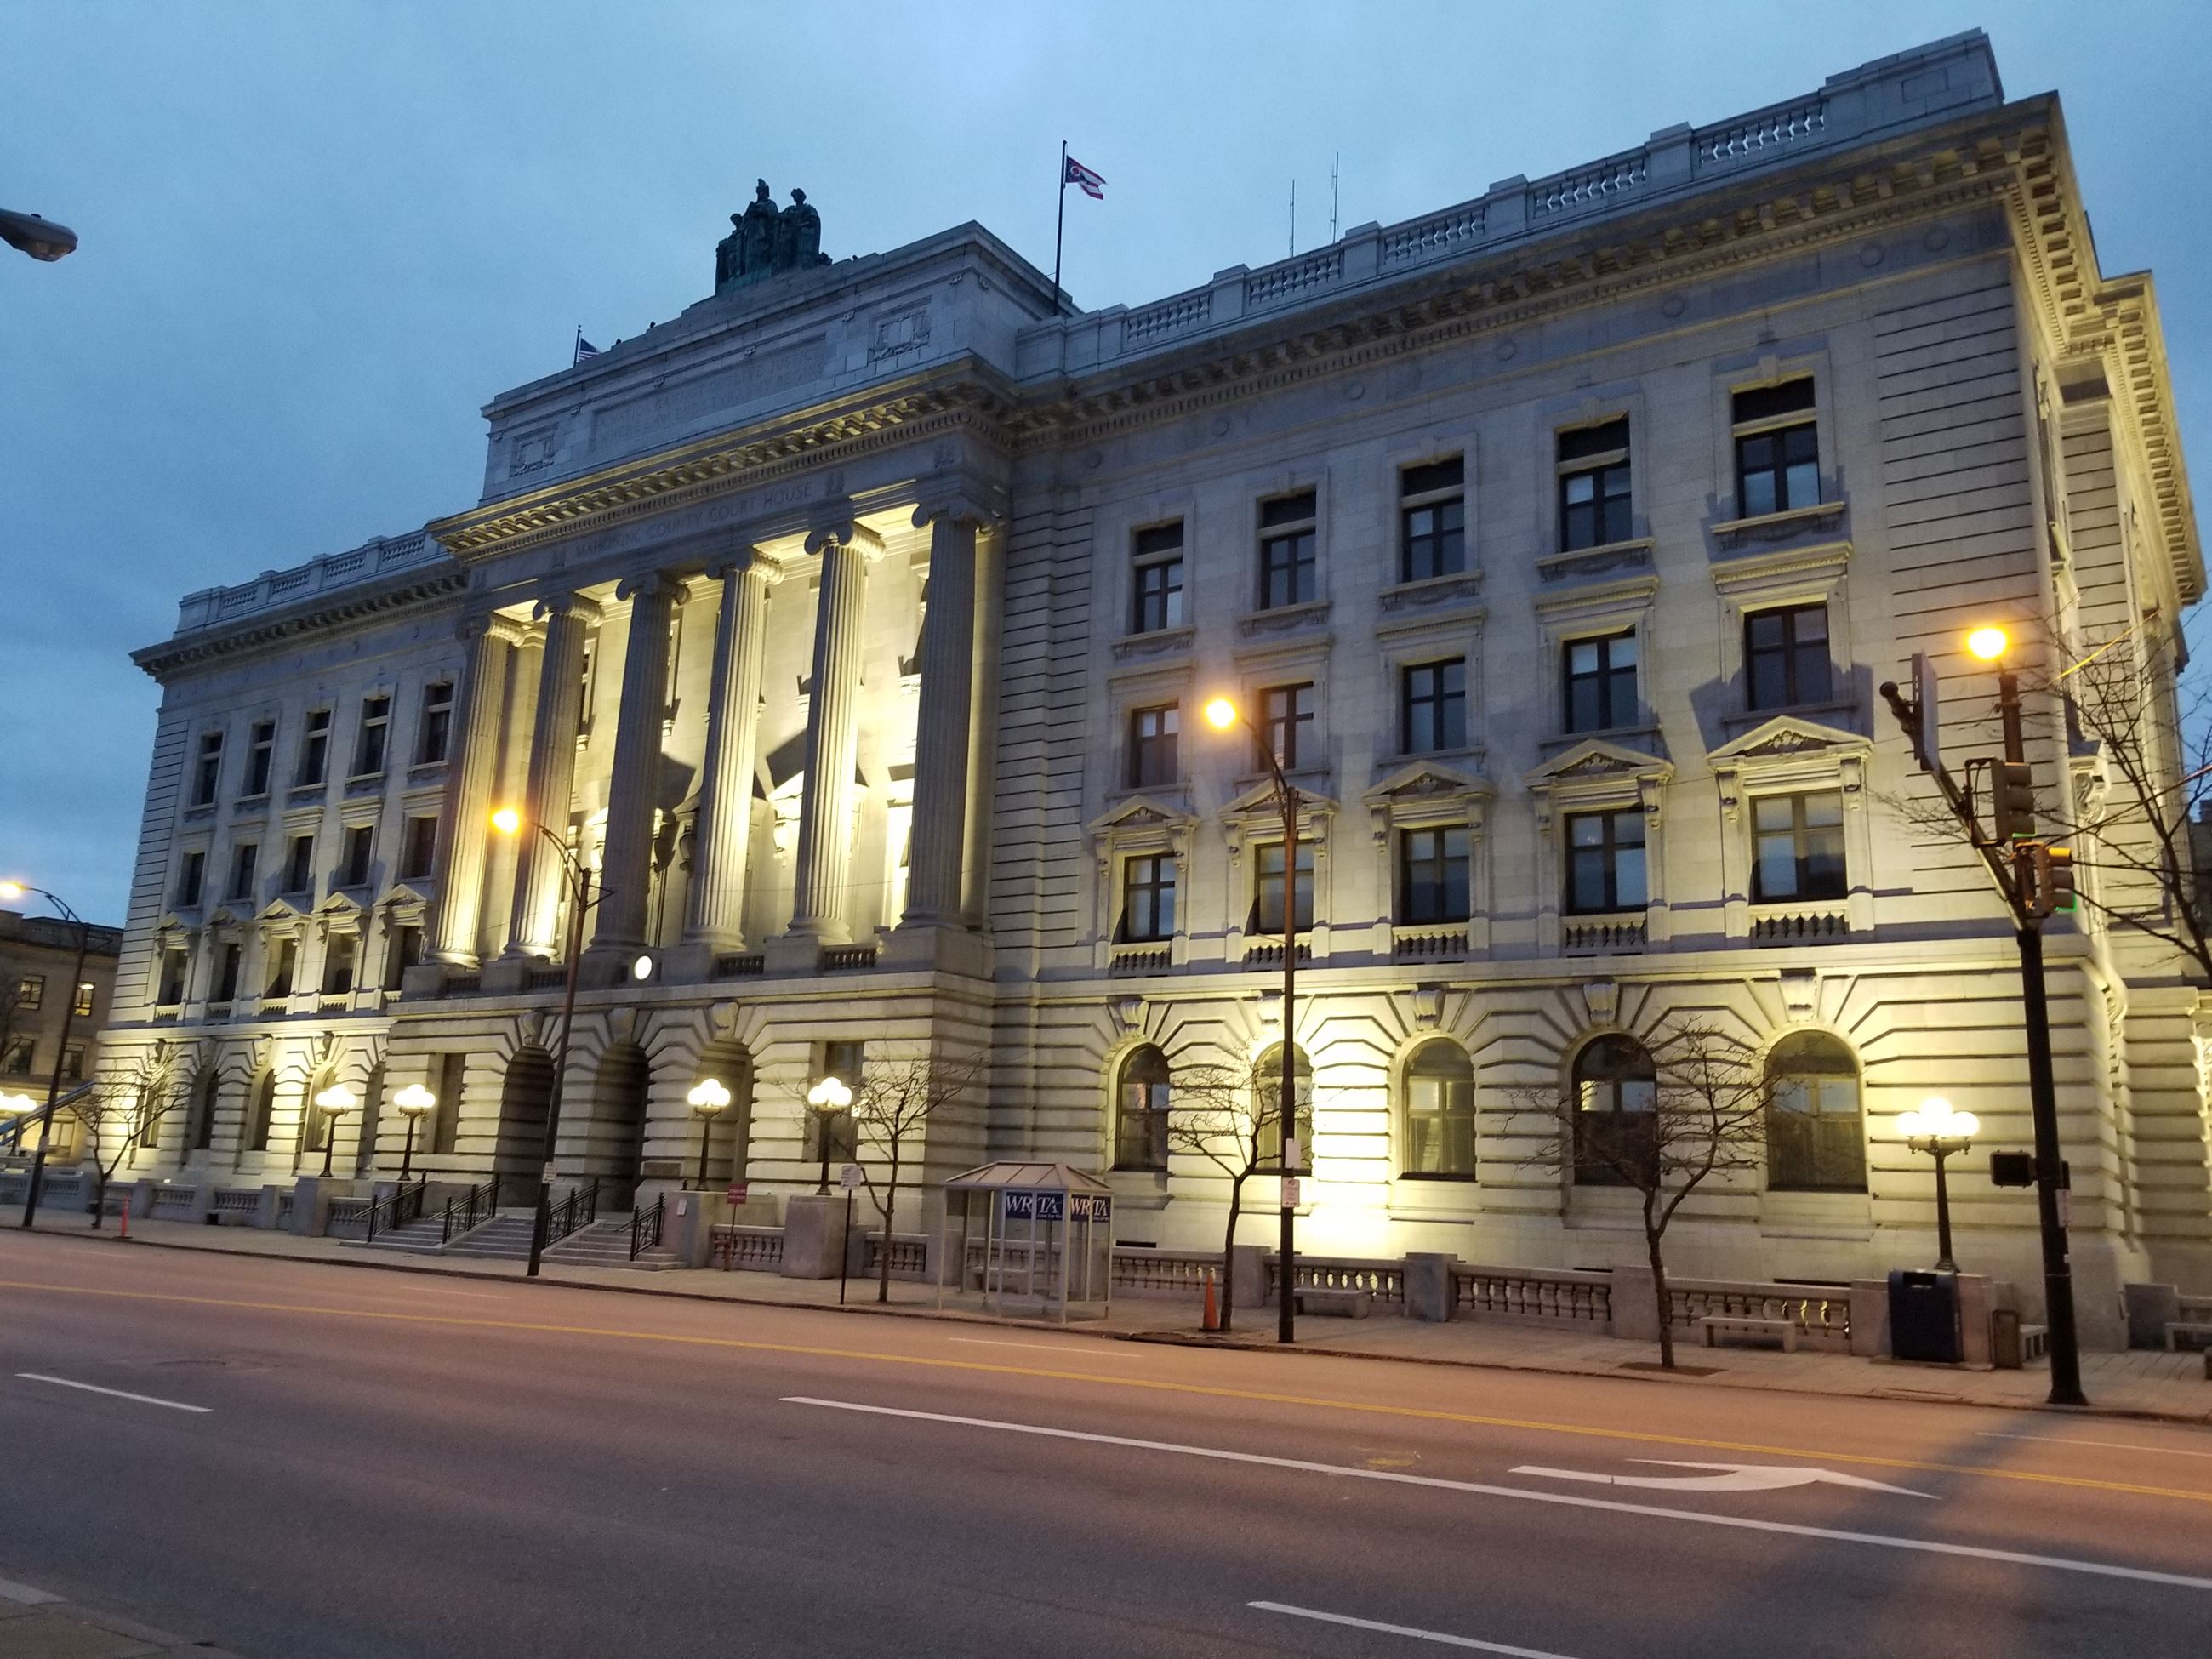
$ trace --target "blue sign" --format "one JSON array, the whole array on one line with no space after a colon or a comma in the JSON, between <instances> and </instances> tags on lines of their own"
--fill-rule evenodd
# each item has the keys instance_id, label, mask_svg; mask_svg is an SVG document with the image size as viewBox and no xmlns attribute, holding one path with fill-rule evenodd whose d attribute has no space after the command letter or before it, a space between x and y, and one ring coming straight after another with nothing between
<instances>
[{"instance_id":1,"label":"blue sign","mask_svg":"<svg viewBox=\"0 0 2212 1659\"><path fill-rule=\"evenodd\" d=\"M1071 1218L1079 1220L1086 1219L1096 1222L1105 1222L1110 1219L1112 1200L1107 1195L1074 1194L1072 1198Z\"/></svg>"},{"instance_id":2,"label":"blue sign","mask_svg":"<svg viewBox=\"0 0 2212 1659\"><path fill-rule=\"evenodd\" d=\"M1008 1190L1002 1194L1003 1216L1009 1220L1057 1221L1062 1219L1065 1194L1056 1192Z\"/></svg>"}]
</instances>

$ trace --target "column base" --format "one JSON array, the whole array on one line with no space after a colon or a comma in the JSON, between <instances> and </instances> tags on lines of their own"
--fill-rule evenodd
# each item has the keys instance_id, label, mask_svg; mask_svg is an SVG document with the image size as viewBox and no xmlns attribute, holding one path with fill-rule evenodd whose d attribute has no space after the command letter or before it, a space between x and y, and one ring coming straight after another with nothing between
<instances>
[{"instance_id":1,"label":"column base","mask_svg":"<svg viewBox=\"0 0 2212 1659\"><path fill-rule=\"evenodd\" d=\"M762 946L765 971L769 975L811 975L818 973L823 941L812 934L787 933L768 939Z\"/></svg>"},{"instance_id":2,"label":"column base","mask_svg":"<svg viewBox=\"0 0 2212 1659\"><path fill-rule=\"evenodd\" d=\"M884 935L879 966L892 969L951 972L986 979L991 973L991 954L988 940L953 922L907 922Z\"/></svg>"},{"instance_id":3,"label":"column base","mask_svg":"<svg viewBox=\"0 0 2212 1659\"><path fill-rule=\"evenodd\" d=\"M745 952L742 940L723 942L694 940L671 946L656 953L659 967L655 978L672 983L692 984L706 982L712 978L717 957Z\"/></svg>"}]
</instances>

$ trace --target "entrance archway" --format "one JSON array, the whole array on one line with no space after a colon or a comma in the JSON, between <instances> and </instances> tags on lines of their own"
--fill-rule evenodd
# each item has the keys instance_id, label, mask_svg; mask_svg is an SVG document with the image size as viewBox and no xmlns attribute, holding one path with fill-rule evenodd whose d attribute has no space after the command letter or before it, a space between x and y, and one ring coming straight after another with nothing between
<instances>
[{"instance_id":1,"label":"entrance archway","mask_svg":"<svg viewBox=\"0 0 2212 1659\"><path fill-rule=\"evenodd\" d=\"M628 1208L641 1176L652 1076L650 1060L640 1044L628 1041L615 1042L602 1055L592 1078L586 1109L577 1113L582 1155L578 1172L586 1179L597 1177L601 1184L600 1207Z\"/></svg>"},{"instance_id":2,"label":"entrance archway","mask_svg":"<svg viewBox=\"0 0 2212 1659\"><path fill-rule=\"evenodd\" d=\"M555 1071L551 1057L543 1048L526 1047L518 1050L508 1060L502 1082L493 1171L501 1178L500 1201L520 1203L526 1192L533 1200L539 1174L544 1162L544 1134Z\"/></svg>"}]
</instances>

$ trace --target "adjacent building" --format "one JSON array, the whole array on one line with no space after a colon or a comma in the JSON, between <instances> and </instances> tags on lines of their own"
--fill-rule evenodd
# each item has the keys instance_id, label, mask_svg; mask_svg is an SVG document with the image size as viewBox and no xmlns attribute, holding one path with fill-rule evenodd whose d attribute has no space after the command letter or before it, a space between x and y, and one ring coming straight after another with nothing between
<instances>
[{"instance_id":1,"label":"adjacent building","mask_svg":"<svg viewBox=\"0 0 2212 1659\"><path fill-rule=\"evenodd\" d=\"M64 1091L90 1075L88 1060L112 1008L122 929L91 925L80 939L78 928L68 921L0 909L0 1094L44 1103L56 1077L56 1060ZM53 1150L65 1156L77 1145L75 1121L64 1115L54 1125ZM29 1130L23 1137L26 1147L36 1147L39 1130ZM0 1131L10 1130L10 1117L0 1115Z\"/></svg>"},{"instance_id":2,"label":"adjacent building","mask_svg":"<svg viewBox=\"0 0 2212 1659\"><path fill-rule=\"evenodd\" d=\"M106 1059L171 1044L191 1092L140 1168L252 1184L322 1162L326 1079L368 1103L336 1125L340 1170L395 1172L401 1085L434 1091L413 1162L445 1180L537 1177L571 935L580 984L555 1164L623 1200L706 1170L771 1194L813 1189L826 1133L804 1095L819 1077L921 1051L988 1054L988 1087L930 1127L917 1189L988 1156L1034 1155L1111 1171L1121 1239L1182 1246L1218 1240L1224 1183L1170 1136L1180 1069L1302 1058L1310 1248L1592 1267L1639 1259L1632 1192L1534 1161L1519 1119L1530 1091L1565 1091L1594 1122L1646 1100L1654 1031L1696 1017L1755 1045L1778 1087L1762 1166L1705 1194L1675 1229L1677 1265L1720 1275L1844 1280L1931 1255L1933 1172L1896 1134L1896 1114L1936 1094L1979 1114L1991 1148L2029 1141L2012 930L1973 855L1913 817L1933 797L1875 689L1929 653L1960 743L1983 729L1994 681L1960 645L1971 623L2002 620L2029 665L2122 633L2169 666L2204 576L2150 277L2100 271L2055 95L2007 101L1978 32L1835 75L1816 91L1385 227L1139 306L1082 311L980 225L833 263L811 207L759 198L716 255L716 293L637 338L493 399L482 500L425 527L185 599L174 635L137 656L164 691ZM2093 1340L2124 1277L2212 1283L2203 989L2155 939L2102 925L2093 906L2049 931L2077 1285ZM2032 1197L1954 1174L1961 1255L2039 1294ZM2029 736L2045 789L2100 787L2098 760L2040 692ZM1297 854L1287 859L1260 741L1302 793ZM1302 965L1291 1031L1277 991L1286 908ZM684 1096L707 1074L737 1098L703 1133ZM1197 714L1225 693L1257 730L1218 734Z\"/></svg>"}]
</instances>

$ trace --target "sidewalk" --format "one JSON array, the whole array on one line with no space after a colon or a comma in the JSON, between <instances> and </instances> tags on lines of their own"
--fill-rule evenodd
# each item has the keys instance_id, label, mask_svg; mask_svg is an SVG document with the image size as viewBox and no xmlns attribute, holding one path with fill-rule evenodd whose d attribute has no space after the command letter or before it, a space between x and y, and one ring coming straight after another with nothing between
<instances>
[{"instance_id":1,"label":"sidewalk","mask_svg":"<svg viewBox=\"0 0 2212 1659\"><path fill-rule=\"evenodd\" d=\"M27 1585L0 1577L0 1659L143 1659L146 1656L173 1654L198 1656L198 1659L238 1659L225 1650L87 1608Z\"/></svg>"},{"instance_id":2,"label":"sidewalk","mask_svg":"<svg viewBox=\"0 0 2212 1659\"><path fill-rule=\"evenodd\" d=\"M1427 1324L1380 1310L1366 1320L1311 1316L1301 1319L1296 1352L1376 1359L1637 1379L1672 1386L1710 1386L2023 1409L2044 1409L2049 1382L2045 1366L2008 1371L1878 1360L1808 1351L1792 1354L1747 1347L1705 1348L1686 1334L1677 1341L1678 1373L1656 1371L1656 1346L1573 1331L1467 1320ZM932 1286L893 1280L889 1307L878 1305L873 1279L851 1279L840 1310L837 1280L800 1280L764 1273L676 1269L655 1273L567 1265L549 1255L539 1282L650 1296L1010 1324L1048 1332L1060 1327L948 1308L939 1314ZM131 1244L326 1262L392 1272L494 1280L521 1280L521 1262L410 1255L275 1231L133 1219ZM2200 1353L2084 1352L2083 1384L2094 1413L2212 1425L2212 1382ZM1273 1310L1237 1310L1237 1330L1224 1337L1200 1332L1198 1308L1175 1298L1127 1297L1115 1300L1110 1317L1071 1322L1069 1333L1220 1347L1276 1349ZM96 1234L72 1218L39 1223L38 1232L114 1243L114 1222Z\"/></svg>"}]
</instances>

